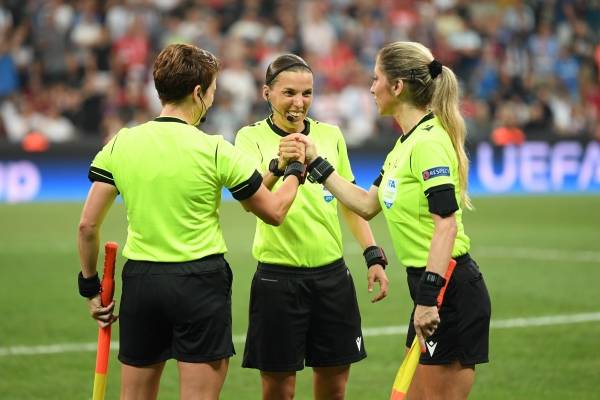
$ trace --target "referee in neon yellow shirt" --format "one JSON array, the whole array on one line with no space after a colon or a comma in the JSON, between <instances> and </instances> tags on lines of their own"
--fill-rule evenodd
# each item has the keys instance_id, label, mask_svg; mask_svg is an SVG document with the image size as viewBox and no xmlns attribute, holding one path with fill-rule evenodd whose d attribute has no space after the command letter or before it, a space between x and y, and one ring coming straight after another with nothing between
<instances>
[{"instance_id":1,"label":"referee in neon yellow shirt","mask_svg":"<svg viewBox=\"0 0 600 400\"><path fill-rule=\"evenodd\" d=\"M397 42L386 46L378 52L371 89L380 114L393 116L404 132L387 157L380 174L368 192L351 184L334 172L335 167L320 155L308 136L295 135L284 140L289 141L299 140L307 144L306 152L309 176L325 185L343 204L368 219L383 211L400 262L406 267L408 284L414 307L406 343L408 348L417 334L424 353L408 393L408 399L466 399L474 382L476 364L488 362L488 348L491 307L487 289L476 262L469 255L470 241L464 230L461 207L471 208L467 192L468 160L464 150L465 124L458 107L459 89L454 72L437 61L425 46L412 42ZM450 258L455 258L457 265L446 292L443 306L438 312L435 299L445 282L444 277Z\"/></svg>"},{"instance_id":2,"label":"referee in neon yellow shirt","mask_svg":"<svg viewBox=\"0 0 600 400\"><path fill-rule=\"evenodd\" d=\"M294 396L296 372L306 365L313 368L315 399L340 399L344 397L351 364L366 357L358 306L352 277L343 260L342 238L338 215L338 206L351 231L365 252L369 290L379 281L380 291L372 301L377 301L386 296L387 280L384 269L386 262L383 252L376 244L367 222L337 202L329 191L319 183L306 181L301 187L284 223L276 229L258 220L252 253L259 263L252 284L249 322L243 366L261 370L263 399L290 399ZM288 53L273 61L267 69L263 95L272 111L270 116L240 130L236 137L236 147L253 156L267 186L281 191L283 169L295 158L297 141L291 141L280 151L281 139L296 131L318 143L323 153L345 179L354 181L344 139L339 128L307 117L313 94L313 77L311 69L302 58Z\"/></svg>"},{"instance_id":3,"label":"referee in neon yellow shirt","mask_svg":"<svg viewBox=\"0 0 600 400\"><path fill-rule=\"evenodd\" d=\"M285 170L283 183L274 194L262 184L262 177L254 168L254 163L221 136L207 135L196 127L212 104L216 88L218 60L208 52L190 45L170 45L160 53L154 63L154 82L163 107L160 117L135 127L121 129L95 157L89 171L89 178L93 182L82 212L78 237L81 271L79 278L80 294L89 299L90 313L102 327L114 322L114 303L102 308L99 294L100 286L96 270L99 242L99 230L105 216L118 194L122 196L127 211L128 233L123 255L128 259L122 271L123 284L120 312L121 399L156 399L159 387L160 377L166 361L172 358L178 361L181 399L218 399L227 371L229 357L234 354L231 329L231 294L232 272L223 255L227 250L219 223L218 211L222 187L227 187L239 202L268 224L280 225L289 209L304 171L302 143L290 155L301 162L291 162Z\"/></svg>"}]
</instances>

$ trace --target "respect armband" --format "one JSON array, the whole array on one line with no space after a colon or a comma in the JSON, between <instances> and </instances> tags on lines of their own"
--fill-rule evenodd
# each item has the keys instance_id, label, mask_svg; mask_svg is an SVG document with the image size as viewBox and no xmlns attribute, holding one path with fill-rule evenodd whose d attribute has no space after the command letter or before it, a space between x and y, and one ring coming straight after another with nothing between
<instances>
[{"instance_id":1,"label":"respect armband","mask_svg":"<svg viewBox=\"0 0 600 400\"><path fill-rule=\"evenodd\" d=\"M78 275L78 283L79 293L82 297L91 298L99 294L101 290L101 284L97 273L89 278L84 278L81 270Z\"/></svg>"},{"instance_id":2,"label":"respect armband","mask_svg":"<svg viewBox=\"0 0 600 400\"><path fill-rule=\"evenodd\" d=\"M370 266L378 264L385 268L388 263L387 258L382 248L378 246L370 246L364 250L363 255L368 269Z\"/></svg>"},{"instance_id":3,"label":"respect armband","mask_svg":"<svg viewBox=\"0 0 600 400\"><path fill-rule=\"evenodd\" d=\"M307 169L308 175L308 180L312 183L317 183L322 184L336 169L325 159L319 156L313 160L310 164Z\"/></svg>"}]
</instances>

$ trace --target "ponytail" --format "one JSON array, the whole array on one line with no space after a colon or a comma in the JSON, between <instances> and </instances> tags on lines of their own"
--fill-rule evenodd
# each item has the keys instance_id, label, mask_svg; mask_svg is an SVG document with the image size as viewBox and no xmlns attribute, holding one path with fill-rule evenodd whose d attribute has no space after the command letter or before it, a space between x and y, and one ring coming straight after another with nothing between
<instances>
[{"instance_id":1,"label":"ponytail","mask_svg":"<svg viewBox=\"0 0 600 400\"><path fill-rule=\"evenodd\" d=\"M431 107L449 136L457 156L461 202L468 210L473 208L470 198L467 192L468 180L469 161L465 149L464 144L466 132L465 122L459 110L459 86L455 75L450 68L443 66L441 72L435 81L435 88L431 102Z\"/></svg>"}]
</instances>

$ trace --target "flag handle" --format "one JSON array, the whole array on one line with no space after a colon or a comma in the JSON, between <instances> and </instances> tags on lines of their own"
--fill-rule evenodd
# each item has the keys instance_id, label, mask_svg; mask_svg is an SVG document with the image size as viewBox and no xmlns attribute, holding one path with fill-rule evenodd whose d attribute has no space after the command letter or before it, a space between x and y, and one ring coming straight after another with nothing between
<instances>
[{"instance_id":1,"label":"flag handle","mask_svg":"<svg viewBox=\"0 0 600 400\"><path fill-rule=\"evenodd\" d=\"M97 352L95 374L92 400L104 400L105 396L108 364L110 350L111 330L111 324L103 328L99 328L98 335ZM116 257L118 244L114 242L106 242L105 247L104 264L103 275L101 283L101 303L104 308L112 302L115 288L114 277Z\"/></svg>"}]
</instances>

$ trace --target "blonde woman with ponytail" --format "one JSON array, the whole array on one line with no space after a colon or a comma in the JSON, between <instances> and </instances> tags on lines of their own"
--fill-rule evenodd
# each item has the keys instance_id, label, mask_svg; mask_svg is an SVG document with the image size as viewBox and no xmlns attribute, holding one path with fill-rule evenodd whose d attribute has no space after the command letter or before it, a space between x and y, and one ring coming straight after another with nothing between
<instances>
[{"instance_id":1,"label":"blonde woman with ponytail","mask_svg":"<svg viewBox=\"0 0 600 400\"><path fill-rule=\"evenodd\" d=\"M467 193L468 159L464 150L465 124L459 110L459 85L452 70L438 62L424 45L412 42L394 42L382 48L377 56L371 90L380 115L393 117L402 129L402 134L385 161L380 174L367 191L341 178L327 160L321 157L309 138L298 135L285 138L304 142L310 180L323 185L346 206L368 220L383 210L399 261L406 267L408 285L414 305L406 341L407 349L416 335L424 352L408 395L408 399L466 399L474 382L476 364L488 362L489 327L491 308L488 292L477 264L469 255L470 239L465 233L462 221L462 209L472 207ZM443 277L451 258L458 263L447 289L443 307L438 311L435 299L445 281ZM283 144L279 150L286 151Z\"/></svg>"}]
</instances>

